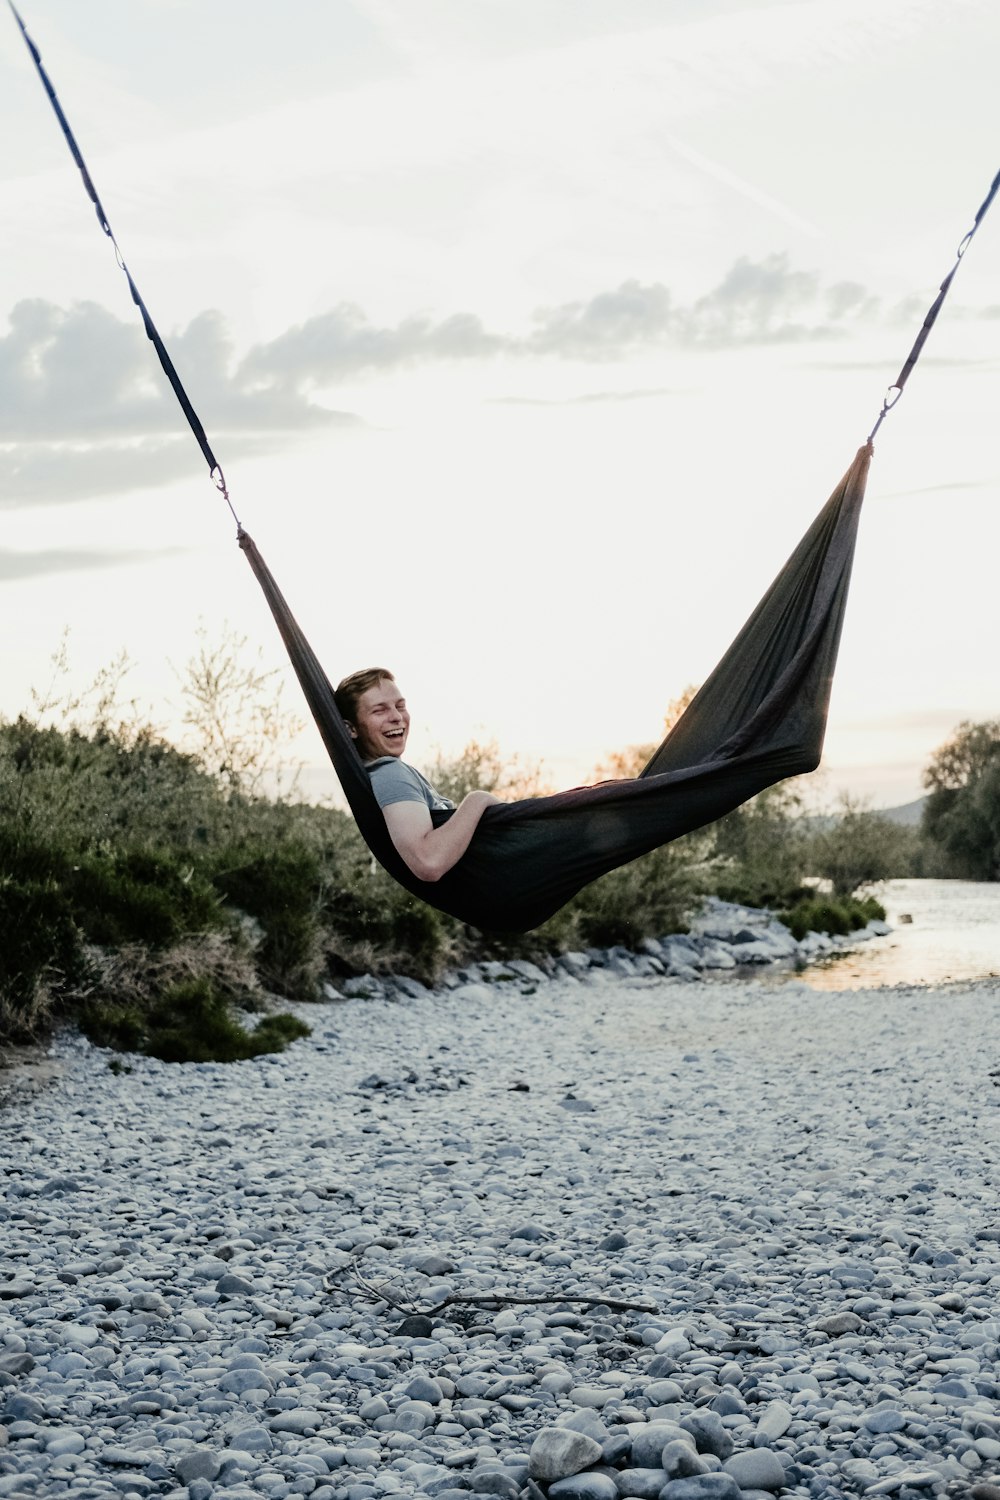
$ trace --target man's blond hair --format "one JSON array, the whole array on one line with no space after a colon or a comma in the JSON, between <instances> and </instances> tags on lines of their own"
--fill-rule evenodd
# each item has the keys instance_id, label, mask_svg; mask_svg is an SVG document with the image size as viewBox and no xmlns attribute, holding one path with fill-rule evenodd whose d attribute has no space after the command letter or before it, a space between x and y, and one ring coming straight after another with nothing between
<instances>
[{"instance_id":1,"label":"man's blond hair","mask_svg":"<svg viewBox=\"0 0 1000 1500\"><path fill-rule=\"evenodd\" d=\"M370 668L357 671L344 678L338 685L335 691L335 701L342 718L355 725L358 702L365 692L385 681L394 681L394 673L383 668Z\"/></svg>"}]
</instances>

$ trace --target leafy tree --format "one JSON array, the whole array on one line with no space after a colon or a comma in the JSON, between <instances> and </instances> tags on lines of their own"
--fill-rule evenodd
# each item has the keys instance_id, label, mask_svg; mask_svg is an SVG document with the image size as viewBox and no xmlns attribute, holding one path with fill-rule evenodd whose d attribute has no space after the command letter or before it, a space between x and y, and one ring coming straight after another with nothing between
<instances>
[{"instance_id":1,"label":"leafy tree","mask_svg":"<svg viewBox=\"0 0 1000 1500\"><path fill-rule=\"evenodd\" d=\"M622 750L609 753L607 760L595 767L595 781L630 779L637 778L658 747L658 743L650 742L642 744L627 746ZM664 715L662 739L674 726L686 710L699 689L693 685L688 685L679 696L670 702Z\"/></svg>"},{"instance_id":2,"label":"leafy tree","mask_svg":"<svg viewBox=\"0 0 1000 1500\"><path fill-rule=\"evenodd\" d=\"M962 722L951 740L935 752L923 776L929 794L924 808L923 831L926 837L948 855L954 873L972 879L991 881L1000 880L1000 720L978 723Z\"/></svg>"},{"instance_id":3,"label":"leafy tree","mask_svg":"<svg viewBox=\"0 0 1000 1500\"><path fill-rule=\"evenodd\" d=\"M845 795L841 800L839 814L812 835L805 845L804 857L809 873L829 879L836 897L850 897L859 887L913 874L916 852L914 831L897 824L869 808L862 802Z\"/></svg>"},{"instance_id":4,"label":"leafy tree","mask_svg":"<svg viewBox=\"0 0 1000 1500\"><path fill-rule=\"evenodd\" d=\"M497 741L493 739L484 743L474 740L470 741L457 757L449 758L438 751L436 760L428 770L428 777L437 790L457 804L472 790L485 790L507 800L544 795L548 789L542 785L540 764L522 764L517 757L504 760Z\"/></svg>"},{"instance_id":5,"label":"leafy tree","mask_svg":"<svg viewBox=\"0 0 1000 1500\"><path fill-rule=\"evenodd\" d=\"M783 782L764 791L720 820L715 826L715 851L719 866L715 888L722 898L756 906L781 906L793 901L801 891L805 867L805 848L800 794L792 782Z\"/></svg>"},{"instance_id":6,"label":"leafy tree","mask_svg":"<svg viewBox=\"0 0 1000 1500\"><path fill-rule=\"evenodd\" d=\"M255 797L266 789L279 798L295 795L301 765L288 759L287 746L303 730L303 721L285 708L282 701L283 685L276 669L265 669L261 650L249 653L247 639L225 625L220 641L212 643L203 624L198 630L198 650L179 675L185 704L184 723L188 726L196 755L203 766L233 792Z\"/></svg>"}]
</instances>

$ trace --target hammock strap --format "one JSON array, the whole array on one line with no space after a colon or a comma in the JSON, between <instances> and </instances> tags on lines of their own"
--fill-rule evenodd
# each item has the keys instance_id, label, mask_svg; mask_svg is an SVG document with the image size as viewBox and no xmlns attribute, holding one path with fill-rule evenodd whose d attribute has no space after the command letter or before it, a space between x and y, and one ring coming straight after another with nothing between
<instances>
[{"instance_id":1,"label":"hammock strap","mask_svg":"<svg viewBox=\"0 0 1000 1500\"><path fill-rule=\"evenodd\" d=\"M937 296L928 311L914 343L895 382L888 388L879 416L868 438L869 443L873 440L887 414L899 401L906 383L922 351L925 342L937 318L964 255L1000 188L1000 171L994 178L986 197L977 212L972 226L959 245L954 264L941 284Z\"/></svg>"},{"instance_id":2,"label":"hammock strap","mask_svg":"<svg viewBox=\"0 0 1000 1500\"><path fill-rule=\"evenodd\" d=\"M132 299L140 313L146 334L153 346L163 370L208 465L213 482L225 500L239 529L240 523L230 498L223 471L211 448L204 427L191 402L141 295L127 266L71 128L41 59L40 52L32 40L12 0L7 0L33 60L41 81L55 113L75 163L80 172L85 190L94 206L101 229L112 243L118 263L127 279Z\"/></svg>"}]
</instances>

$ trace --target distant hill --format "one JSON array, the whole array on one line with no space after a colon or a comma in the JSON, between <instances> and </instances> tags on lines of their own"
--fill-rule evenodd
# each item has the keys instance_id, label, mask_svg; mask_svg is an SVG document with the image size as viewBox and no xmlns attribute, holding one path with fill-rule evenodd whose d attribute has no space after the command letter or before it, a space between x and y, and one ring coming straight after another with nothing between
<instances>
[{"instance_id":1,"label":"distant hill","mask_svg":"<svg viewBox=\"0 0 1000 1500\"><path fill-rule=\"evenodd\" d=\"M908 803L890 808L877 809L879 816L898 824L910 827L916 827L920 825L926 800L924 796Z\"/></svg>"}]
</instances>

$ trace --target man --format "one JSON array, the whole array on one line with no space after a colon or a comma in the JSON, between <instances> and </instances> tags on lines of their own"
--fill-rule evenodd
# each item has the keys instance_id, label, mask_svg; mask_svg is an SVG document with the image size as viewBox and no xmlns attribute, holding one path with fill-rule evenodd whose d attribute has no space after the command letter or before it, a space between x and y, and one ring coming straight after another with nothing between
<instances>
[{"instance_id":1,"label":"man","mask_svg":"<svg viewBox=\"0 0 1000 1500\"><path fill-rule=\"evenodd\" d=\"M335 695L336 703L366 767L392 842L411 871L421 880L435 882L451 869L466 851L485 809L501 799L481 789L469 793L442 827L433 827L431 810L454 809L456 804L441 796L418 771L401 760L411 724L406 702L391 673L378 667L355 672L338 684Z\"/></svg>"}]
</instances>

